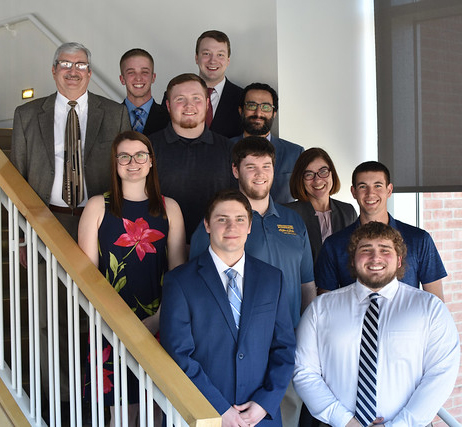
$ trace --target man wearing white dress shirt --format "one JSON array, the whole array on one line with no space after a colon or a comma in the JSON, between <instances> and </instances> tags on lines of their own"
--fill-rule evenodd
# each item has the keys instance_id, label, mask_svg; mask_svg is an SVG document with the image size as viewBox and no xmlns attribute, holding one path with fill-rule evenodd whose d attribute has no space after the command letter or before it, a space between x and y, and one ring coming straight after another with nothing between
<instances>
[{"instance_id":1,"label":"man wearing white dress shirt","mask_svg":"<svg viewBox=\"0 0 462 427\"><path fill-rule=\"evenodd\" d=\"M17 107L14 116L11 150L11 161L33 189L53 213L70 235L76 240L79 219L87 200L97 194L101 194L109 188L110 180L110 161L112 141L120 132L131 129L127 111L124 105L87 91L92 76L90 51L80 43L70 42L59 46L54 55L51 72L56 84L57 91L49 96L37 99ZM75 109L80 134L83 193L82 198L74 204L69 205L63 194L66 122L71 108ZM67 364L67 311L66 296L61 287L59 294L59 318L60 338L59 343L61 400L67 403L67 413L69 409L69 376ZM48 372L46 292L46 274L45 263L39 262L39 280L42 386L47 397L50 376ZM22 263L26 264L26 252L23 246L20 253ZM64 406L61 411L64 419ZM83 323L80 330L85 330Z\"/></svg>"},{"instance_id":2,"label":"man wearing white dress shirt","mask_svg":"<svg viewBox=\"0 0 462 427\"><path fill-rule=\"evenodd\" d=\"M207 126L213 131L228 138L242 134L242 128L240 116L238 109L243 89L232 82L224 75L230 63L231 49L230 40L226 34L217 30L208 30L201 34L197 40L195 51L195 60L199 70L199 75L206 83L209 90L210 101L210 105L212 116L207 118Z\"/></svg>"},{"instance_id":3,"label":"man wearing white dress shirt","mask_svg":"<svg viewBox=\"0 0 462 427\"><path fill-rule=\"evenodd\" d=\"M369 222L356 230L352 235L348 249L351 267L357 280L351 285L320 296L313 301L304 314L297 329L297 345L294 377L293 381L296 390L315 417L327 424L334 426L384 425L389 426L425 426L429 424L451 393L458 373L460 353L458 335L453 319L442 301L430 293L419 290L398 281L404 274L406 247L399 232L384 223ZM371 293L375 295L378 306L375 369L371 370L377 385L371 388L373 417L360 424L361 416L358 412L361 391L366 381L362 373L358 388L359 373L362 369L363 352L360 348L365 340L361 336L367 328L363 320L369 316Z\"/></svg>"}]
</instances>

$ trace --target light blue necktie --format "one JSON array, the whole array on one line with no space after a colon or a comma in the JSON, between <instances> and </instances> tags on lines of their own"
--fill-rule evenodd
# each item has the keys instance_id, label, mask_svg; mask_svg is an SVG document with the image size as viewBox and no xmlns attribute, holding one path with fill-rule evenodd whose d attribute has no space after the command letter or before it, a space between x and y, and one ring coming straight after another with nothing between
<instances>
[{"instance_id":1,"label":"light blue necktie","mask_svg":"<svg viewBox=\"0 0 462 427\"><path fill-rule=\"evenodd\" d=\"M242 301L241 295L238 287L236 277L238 272L231 268L228 268L225 272L228 278L227 293L233 315L235 323L237 329L239 329L240 318L240 314Z\"/></svg>"},{"instance_id":2,"label":"light blue necktie","mask_svg":"<svg viewBox=\"0 0 462 427\"><path fill-rule=\"evenodd\" d=\"M376 396L377 374L377 354L378 344L377 340L378 332L379 310L378 301L379 293L372 293L369 295L370 303L364 317L360 349L359 366L359 371L355 418L360 422L362 426L369 426L376 418Z\"/></svg>"},{"instance_id":3,"label":"light blue necktie","mask_svg":"<svg viewBox=\"0 0 462 427\"><path fill-rule=\"evenodd\" d=\"M133 130L138 132L142 133L144 129L144 122L142 116L144 111L142 108L138 107L133 110L133 111L135 115L135 121L133 125Z\"/></svg>"}]
</instances>

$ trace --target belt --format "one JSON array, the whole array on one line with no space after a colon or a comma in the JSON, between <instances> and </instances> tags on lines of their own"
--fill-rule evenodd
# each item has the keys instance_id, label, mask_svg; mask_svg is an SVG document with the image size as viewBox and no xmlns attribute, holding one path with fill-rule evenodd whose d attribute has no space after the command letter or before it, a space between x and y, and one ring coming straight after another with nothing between
<instances>
[{"instance_id":1,"label":"belt","mask_svg":"<svg viewBox=\"0 0 462 427\"><path fill-rule=\"evenodd\" d=\"M81 215L83 211L84 207L78 207L74 208L58 206L49 204L49 207L50 211L58 213L67 214L74 216L81 216Z\"/></svg>"}]
</instances>

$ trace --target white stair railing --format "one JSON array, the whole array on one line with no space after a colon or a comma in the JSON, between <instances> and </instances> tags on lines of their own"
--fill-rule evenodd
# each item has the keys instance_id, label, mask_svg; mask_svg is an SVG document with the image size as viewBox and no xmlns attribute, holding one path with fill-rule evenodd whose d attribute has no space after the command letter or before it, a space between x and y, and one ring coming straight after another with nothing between
<instances>
[{"instance_id":1,"label":"white stair railing","mask_svg":"<svg viewBox=\"0 0 462 427\"><path fill-rule=\"evenodd\" d=\"M102 426L106 424L103 393L105 378L103 371L103 336L111 345L114 352L113 361L115 401L115 426L128 426L127 374L131 374L138 378L139 398L139 426L161 425L163 412L167 426L221 426L221 418L178 367L85 255L33 192L0 150L0 223L7 214L8 230L7 236L9 266L8 270L9 284L3 283L3 271L0 271L0 297L9 297L8 314L4 303L0 305L0 376L31 425L45 425L45 420L52 426L80 426L85 425ZM86 359L87 351L81 344L82 332L89 332L89 350L91 391L88 405L82 398L82 353ZM29 205L22 202L10 187L19 183L32 201ZM27 269L20 267L20 253L23 239L27 242ZM69 409L63 407L62 402L68 398L61 395L65 382L69 385ZM43 390L48 390L48 406L43 408ZM63 330L60 321L64 312L68 330ZM49 356L43 356L45 346ZM21 287L21 279L28 284ZM0 248L6 246L2 240Z\"/></svg>"}]
</instances>

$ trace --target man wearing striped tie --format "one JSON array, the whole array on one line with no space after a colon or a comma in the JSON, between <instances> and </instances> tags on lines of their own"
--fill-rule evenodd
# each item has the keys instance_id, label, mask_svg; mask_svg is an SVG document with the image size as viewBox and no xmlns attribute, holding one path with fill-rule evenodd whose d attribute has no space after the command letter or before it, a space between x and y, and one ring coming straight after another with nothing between
<instances>
[{"instance_id":1,"label":"man wearing striped tie","mask_svg":"<svg viewBox=\"0 0 462 427\"><path fill-rule=\"evenodd\" d=\"M295 341L289 307L282 284L282 271L244 253L244 246L251 226L252 210L248 200L239 190L226 190L217 194L209 203L204 222L211 239L209 248L199 256L165 275L160 323L160 336L162 345L214 407L222 417L223 427L263 425L282 426L279 406L293 373Z\"/></svg>"},{"instance_id":2,"label":"man wearing striped tie","mask_svg":"<svg viewBox=\"0 0 462 427\"><path fill-rule=\"evenodd\" d=\"M427 426L451 393L458 373L460 353L458 335L453 319L442 301L434 295L409 286L398 280L404 276L406 246L399 232L388 225L378 222L370 222L353 231L348 249L351 269L357 281L348 286L320 296L314 300L302 317L297 330L297 343L294 378L295 388L313 415L328 426Z\"/></svg>"}]
</instances>

